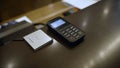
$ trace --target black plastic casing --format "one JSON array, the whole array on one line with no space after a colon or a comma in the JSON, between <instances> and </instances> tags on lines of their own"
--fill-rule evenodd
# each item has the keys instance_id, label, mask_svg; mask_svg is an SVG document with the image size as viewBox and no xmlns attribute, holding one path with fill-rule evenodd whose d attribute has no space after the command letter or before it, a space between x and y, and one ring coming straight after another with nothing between
<instances>
[{"instance_id":1,"label":"black plastic casing","mask_svg":"<svg viewBox=\"0 0 120 68\"><path fill-rule=\"evenodd\" d=\"M70 25L74 26L74 25L64 19L60 17L56 17L58 18L55 18L49 21L47 24L49 30L53 32L51 33L53 33L57 36L62 40L68 44L70 46L75 46L84 40L85 34L86 33L79 28L75 26L76 28L80 29L80 30L82 33L80 38L75 40L76 41L72 41L72 42L66 39L59 31L60 30L64 27L68 26L66 25ZM62 25L57 28L53 28L51 25L52 23L58 20L61 19L66 22L66 23Z\"/></svg>"}]
</instances>

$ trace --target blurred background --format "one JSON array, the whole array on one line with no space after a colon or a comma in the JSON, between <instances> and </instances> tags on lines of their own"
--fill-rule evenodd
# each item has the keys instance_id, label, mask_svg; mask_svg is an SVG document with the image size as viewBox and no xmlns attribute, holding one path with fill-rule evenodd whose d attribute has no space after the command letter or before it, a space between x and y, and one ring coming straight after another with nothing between
<instances>
[{"instance_id":1,"label":"blurred background","mask_svg":"<svg viewBox=\"0 0 120 68\"><path fill-rule=\"evenodd\" d=\"M52 3L59 1L61 0L0 0L0 21L3 21L11 18L19 15L25 13L29 11L31 11L35 9L40 8L49 4Z\"/></svg>"}]
</instances>

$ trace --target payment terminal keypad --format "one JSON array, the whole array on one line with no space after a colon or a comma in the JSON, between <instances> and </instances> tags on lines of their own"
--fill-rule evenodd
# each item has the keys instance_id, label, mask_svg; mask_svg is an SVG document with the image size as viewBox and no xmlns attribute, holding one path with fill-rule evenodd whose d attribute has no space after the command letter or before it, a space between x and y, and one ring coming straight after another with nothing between
<instances>
[{"instance_id":1,"label":"payment terminal keypad","mask_svg":"<svg viewBox=\"0 0 120 68\"><path fill-rule=\"evenodd\" d=\"M82 34L81 30L76 27L72 25L67 25L66 27L62 28L59 32L68 40L72 42L73 42L79 39L82 35L80 34Z\"/></svg>"}]
</instances>

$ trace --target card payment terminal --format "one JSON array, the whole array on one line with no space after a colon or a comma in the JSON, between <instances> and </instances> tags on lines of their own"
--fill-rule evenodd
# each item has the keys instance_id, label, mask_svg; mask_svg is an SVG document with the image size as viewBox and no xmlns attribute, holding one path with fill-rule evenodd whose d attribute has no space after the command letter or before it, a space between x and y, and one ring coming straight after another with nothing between
<instances>
[{"instance_id":1,"label":"card payment terminal","mask_svg":"<svg viewBox=\"0 0 120 68\"><path fill-rule=\"evenodd\" d=\"M47 24L49 29L54 33L60 36L57 37L60 37L65 41L71 45L77 45L75 44L80 43L81 39L82 41L85 35L85 32L84 32L79 28L70 23L64 19L60 17L57 17L57 18L50 20Z\"/></svg>"}]
</instances>

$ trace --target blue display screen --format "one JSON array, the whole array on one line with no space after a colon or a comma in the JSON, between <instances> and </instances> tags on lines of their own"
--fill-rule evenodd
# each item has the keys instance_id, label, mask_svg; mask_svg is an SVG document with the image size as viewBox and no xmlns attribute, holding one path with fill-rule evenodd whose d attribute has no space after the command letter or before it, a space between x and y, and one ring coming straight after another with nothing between
<instances>
[{"instance_id":1,"label":"blue display screen","mask_svg":"<svg viewBox=\"0 0 120 68\"><path fill-rule=\"evenodd\" d=\"M61 19L60 19L56 21L55 21L52 23L51 24L52 27L55 28L56 28L66 23L65 22L65 21Z\"/></svg>"}]
</instances>

